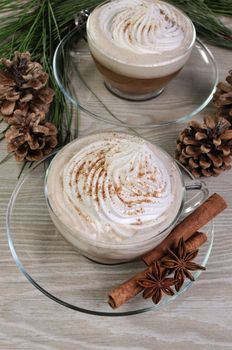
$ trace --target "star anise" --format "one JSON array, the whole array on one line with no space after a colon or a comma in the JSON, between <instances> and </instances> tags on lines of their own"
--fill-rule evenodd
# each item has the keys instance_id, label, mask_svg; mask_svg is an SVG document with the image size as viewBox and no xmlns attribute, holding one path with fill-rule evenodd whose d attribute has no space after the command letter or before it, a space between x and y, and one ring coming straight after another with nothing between
<instances>
[{"instance_id":1,"label":"star anise","mask_svg":"<svg viewBox=\"0 0 232 350\"><path fill-rule=\"evenodd\" d=\"M186 246L182 237L179 241L176 251L168 249L168 257L163 259L161 263L161 267L168 269L172 272L174 272L174 277L176 281L175 286L176 291L178 292L184 283L185 277L193 281L195 280L193 276L190 271L199 270L205 270L205 267L198 264L192 261L198 254L198 250L190 251L192 252L187 252Z\"/></svg>"},{"instance_id":2,"label":"star anise","mask_svg":"<svg viewBox=\"0 0 232 350\"><path fill-rule=\"evenodd\" d=\"M163 292L164 293L171 296L174 295L174 291L172 290L171 286L174 286L176 282L174 278L167 278L167 270L162 268L161 268L160 264L157 260L153 265L152 267L152 271L151 273L147 273L146 278L141 279L137 281L138 284L144 288L143 294L143 298L147 299L148 298L152 298L153 302L157 305L159 303L162 297Z\"/></svg>"}]
</instances>

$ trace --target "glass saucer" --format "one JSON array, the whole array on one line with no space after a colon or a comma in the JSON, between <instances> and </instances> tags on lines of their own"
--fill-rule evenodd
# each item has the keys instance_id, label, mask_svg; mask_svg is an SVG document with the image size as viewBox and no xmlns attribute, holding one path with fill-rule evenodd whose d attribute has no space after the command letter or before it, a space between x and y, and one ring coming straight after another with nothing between
<instances>
[{"instance_id":1,"label":"glass saucer","mask_svg":"<svg viewBox=\"0 0 232 350\"><path fill-rule=\"evenodd\" d=\"M56 230L48 211L44 193L44 181L46 169L52 156L48 157L34 165L25 176L20 179L13 193L8 206L6 221L9 246L14 259L19 269L34 286L48 297L60 304L74 310L94 315L109 316L123 316L141 313L151 310L155 310L175 299L190 287L193 282L186 280L181 290L172 297L168 296L164 297L158 305L154 305L151 300L144 300L140 294L126 304L115 310L111 309L107 302L107 295L110 290L146 268L145 264L140 261L136 261L117 265L102 265L91 261L81 255L74 247L64 240L62 235ZM213 242L213 220L201 230L208 235L208 240L200 249L196 261L202 265L206 265L210 254ZM196 280L199 276L201 271L195 271L194 276ZM185 172L184 176L188 179L190 175Z\"/></svg>"},{"instance_id":2,"label":"glass saucer","mask_svg":"<svg viewBox=\"0 0 232 350\"><path fill-rule=\"evenodd\" d=\"M122 99L112 94L106 87L103 80L94 63L87 44L85 30L85 25L83 24L72 31L63 39L57 48L54 57L53 64L54 76L61 90L66 97L72 104L92 118L106 122L115 125L137 128L150 128L183 122L191 118L205 107L210 101L215 90L218 79L218 73L215 59L207 47L198 39L197 39L189 60L179 74L171 81L160 95L148 101L130 101Z\"/></svg>"}]
</instances>

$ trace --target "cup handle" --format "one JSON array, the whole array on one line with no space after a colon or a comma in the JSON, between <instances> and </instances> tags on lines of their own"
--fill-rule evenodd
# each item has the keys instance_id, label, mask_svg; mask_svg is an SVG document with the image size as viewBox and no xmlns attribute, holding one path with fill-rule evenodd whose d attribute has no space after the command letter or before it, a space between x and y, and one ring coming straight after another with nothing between
<instances>
[{"instance_id":1,"label":"cup handle","mask_svg":"<svg viewBox=\"0 0 232 350\"><path fill-rule=\"evenodd\" d=\"M185 184L185 187L186 191L198 191L197 194L185 202L182 214L187 214L191 212L201 204L205 201L209 194L209 192L206 185L204 181L199 180L195 180L190 183Z\"/></svg>"}]
</instances>

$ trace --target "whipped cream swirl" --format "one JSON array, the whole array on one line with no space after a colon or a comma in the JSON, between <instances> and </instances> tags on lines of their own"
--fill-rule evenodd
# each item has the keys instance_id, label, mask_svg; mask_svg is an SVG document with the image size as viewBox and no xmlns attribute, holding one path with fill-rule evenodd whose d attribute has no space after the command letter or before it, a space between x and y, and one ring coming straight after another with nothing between
<instances>
[{"instance_id":1,"label":"whipped cream swirl","mask_svg":"<svg viewBox=\"0 0 232 350\"><path fill-rule=\"evenodd\" d=\"M179 12L173 10L170 6L157 2L124 0L115 2L107 11L107 17L103 10L100 18L105 20L101 22L106 32L119 47L124 47L138 53L155 53L160 54L166 51L171 51L180 47L184 39L184 33L182 27L184 25L182 17Z\"/></svg>"},{"instance_id":2,"label":"whipped cream swirl","mask_svg":"<svg viewBox=\"0 0 232 350\"><path fill-rule=\"evenodd\" d=\"M147 142L137 138L115 138L97 141L83 148L72 157L64 168L62 178L63 186L64 206L69 212L73 212L84 230L91 234L91 238L95 238L101 241L120 241L133 235L139 230L150 227L164 221L166 212L173 201L169 174L161 160L152 150Z\"/></svg>"},{"instance_id":3,"label":"whipped cream swirl","mask_svg":"<svg viewBox=\"0 0 232 350\"><path fill-rule=\"evenodd\" d=\"M148 79L166 76L176 72L183 67L190 55L195 39L195 29L190 19L178 9L168 3L158 0L114 0L100 6L95 9L90 15L87 22L87 34L88 44L91 52L96 61L114 72L127 77L132 77L142 79Z\"/></svg>"}]
</instances>

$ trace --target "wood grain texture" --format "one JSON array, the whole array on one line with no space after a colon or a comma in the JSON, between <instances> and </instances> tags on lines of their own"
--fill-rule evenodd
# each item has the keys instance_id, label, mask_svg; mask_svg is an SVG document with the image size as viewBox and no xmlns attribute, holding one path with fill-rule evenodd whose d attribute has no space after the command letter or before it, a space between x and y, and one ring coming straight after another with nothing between
<instances>
[{"instance_id":1,"label":"wood grain texture","mask_svg":"<svg viewBox=\"0 0 232 350\"><path fill-rule=\"evenodd\" d=\"M125 349L132 350L164 350L168 349L179 350L228 350L232 348L232 180L232 171L228 171L219 177L205 180L211 193L218 192L227 200L230 207L215 220L215 239L212 253L209 260L207 271L202 274L199 280L194 286L175 301L160 310L139 315L115 318L92 316L73 311L57 304L43 295L30 284L17 268L9 251L5 231L5 216L7 204L11 193L17 181L19 167L13 159L0 166L0 310L0 350L12 349L23 350L35 349L52 350L76 349L85 350L103 350L108 349L121 350ZM224 79L228 70L231 69L231 51L214 47L210 47L218 63L220 74L220 79ZM112 126L95 121L82 114L80 124L80 135L105 129L113 130ZM172 154L178 128L174 127L169 130L170 139L163 140L161 134L159 140L161 145ZM156 130L144 131L144 135L151 140L155 137ZM6 154L5 144L1 141L0 146L1 157ZM202 114L203 116L210 108L209 106Z\"/></svg>"}]
</instances>

